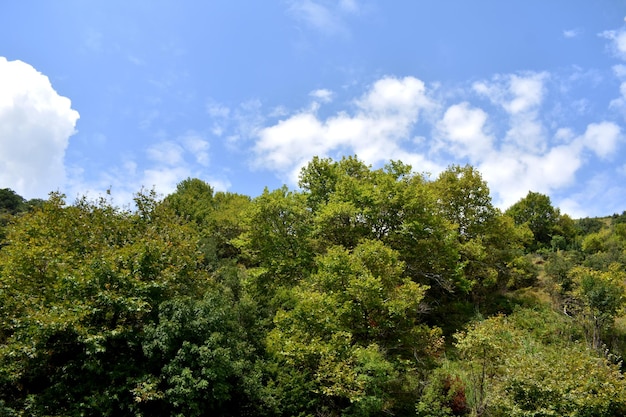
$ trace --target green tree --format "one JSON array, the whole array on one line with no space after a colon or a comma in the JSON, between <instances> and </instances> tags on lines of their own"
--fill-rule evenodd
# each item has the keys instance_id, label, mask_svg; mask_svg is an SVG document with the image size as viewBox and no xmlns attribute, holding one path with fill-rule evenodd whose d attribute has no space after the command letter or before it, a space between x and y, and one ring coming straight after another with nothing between
<instances>
[{"instance_id":1,"label":"green tree","mask_svg":"<svg viewBox=\"0 0 626 417\"><path fill-rule=\"evenodd\" d=\"M134 402L132 391L145 373L145 358L141 348L141 339L146 324L158 320L160 303L177 296L197 297L204 293L209 280L198 245L199 237L195 229L184 224L165 206L158 203L152 194L139 194L136 200L138 208L136 212L123 211L102 200L92 202L82 199L68 206L60 195L52 195L41 209L24 215L8 227L8 244L0 252L0 391L7 406L37 415L124 415Z\"/></svg>"},{"instance_id":2,"label":"green tree","mask_svg":"<svg viewBox=\"0 0 626 417\"><path fill-rule=\"evenodd\" d=\"M300 406L310 411L325 410L334 415L371 415L413 408L419 373L425 365L423 361L432 360L442 346L440 330L426 327L421 321L424 295L427 288L403 277L404 267L397 253L380 242L364 241L351 251L338 247L332 248L317 260L318 271L300 285L291 289L291 307L279 310L274 320L275 327L268 335L268 349L280 365L281 373L297 373L305 377L307 395L299 400Z\"/></svg>"},{"instance_id":3,"label":"green tree","mask_svg":"<svg viewBox=\"0 0 626 417\"><path fill-rule=\"evenodd\" d=\"M599 350L603 345L603 338L613 326L615 318L623 307L626 301L625 295L626 275L623 270L623 266L618 264L612 264L608 271L604 272L581 266L574 267L568 272L573 284L570 309L577 314L580 318L585 329L589 345L594 349Z\"/></svg>"},{"instance_id":4,"label":"green tree","mask_svg":"<svg viewBox=\"0 0 626 417\"><path fill-rule=\"evenodd\" d=\"M25 199L9 188L5 188L0 190L0 213L8 213L14 215L19 212L24 211L26 203Z\"/></svg>"},{"instance_id":5,"label":"green tree","mask_svg":"<svg viewBox=\"0 0 626 417\"><path fill-rule=\"evenodd\" d=\"M541 248L549 247L560 217L560 212L552 206L549 196L530 191L525 197L506 210L506 213L513 218L516 224L520 225L527 223L534 236L534 244L529 247L533 250Z\"/></svg>"},{"instance_id":6,"label":"green tree","mask_svg":"<svg viewBox=\"0 0 626 417\"><path fill-rule=\"evenodd\" d=\"M441 173L437 179L432 184L437 196L437 204L443 215L457 226L460 240L465 241L477 238L489 230L491 224L498 213L492 205L489 188L475 168L469 165L463 166L453 165Z\"/></svg>"},{"instance_id":7,"label":"green tree","mask_svg":"<svg viewBox=\"0 0 626 417\"><path fill-rule=\"evenodd\" d=\"M188 178L177 185L176 191L165 198L164 202L170 206L174 211L178 215L196 223L201 226L204 226L210 216L210 213L213 209L213 189L208 183L196 178Z\"/></svg>"},{"instance_id":8,"label":"green tree","mask_svg":"<svg viewBox=\"0 0 626 417\"><path fill-rule=\"evenodd\" d=\"M0 248L4 247L5 231L6 227L14 216L19 213L25 211L27 207L25 199L10 189L6 188L0 190Z\"/></svg>"},{"instance_id":9,"label":"green tree","mask_svg":"<svg viewBox=\"0 0 626 417\"><path fill-rule=\"evenodd\" d=\"M199 179L187 179L178 184L176 191L165 198L164 203L173 209L178 216L185 221L191 221L198 229L202 237L200 244L207 259L215 269L222 259L231 260L240 257L240 251L233 243L245 230L244 221L245 213L250 203L250 198L239 194L223 192L214 193L212 187L207 183Z\"/></svg>"},{"instance_id":10,"label":"green tree","mask_svg":"<svg viewBox=\"0 0 626 417\"><path fill-rule=\"evenodd\" d=\"M526 226L515 226L492 205L489 189L479 173L472 166L451 166L439 175L437 179L430 184L435 193L438 211L447 220L456 227L459 244L459 262L466 284L465 290L471 294L472 301L477 309L484 302L488 295L492 295L507 288L532 283L534 273L523 257L523 244L529 240Z\"/></svg>"},{"instance_id":11,"label":"green tree","mask_svg":"<svg viewBox=\"0 0 626 417\"><path fill-rule=\"evenodd\" d=\"M474 324L465 331L458 334L456 346L461 356L458 376L465 381L467 397L473 415L501 417L508 416L520 417L533 416L620 416L626 412L626 382L618 367L572 339L571 326L567 317L543 307L535 309L519 309L510 316L496 316Z\"/></svg>"},{"instance_id":12,"label":"green tree","mask_svg":"<svg viewBox=\"0 0 626 417\"><path fill-rule=\"evenodd\" d=\"M314 252L309 240L312 226L311 212L307 209L304 195L290 191L285 187L273 191L265 190L262 195L254 199L243 213L243 232L231 242L241 253L240 260L247 267L251 277L248 288L267 310L264 316L271 317L276 309L281 303L280 297L283 289L294 286L311 273L314 265Z\"/></svg>"},{"instance_id":13,"label":"green tree","mask_svg":"<svg viewBox=\"0 0 626 417\"><path fill-rule=\"evenodd\" d=\"M393 160L382 169L375 170L353 157L336 162L329 159L316 159L302 170L300 184L304 189L308 208L313 216L312 242L317 253L322 253L330 247L340 245L347 249L355 248L362 240L377 239L399 252L408 274L416 281L430 286L438 291L451 291L465 286L457 266L458 256L458 244L453 226L437 212L436 197L423 175L414 173L409 166Z\"/></svg>"},{"instance_id":14,"label":"green tree","mask_svg":"<svg viewBox=\"0 0 626 417\"><path fill-rule=\"evenodd\" d=\"M259 356L258 345L250 338L254 333L243 326L249 315L255 312L254 303L237 300L232 291L218 284L207 290L202 298L186 297L177 297L160 304L158 320L146 326L142 344L149 370L137 382L132 391L135 403L135 412L153 416L205 416L258 415L263 408L263 399L260 395L261 388L257 365Z\"/></svg>"}]
</instances>

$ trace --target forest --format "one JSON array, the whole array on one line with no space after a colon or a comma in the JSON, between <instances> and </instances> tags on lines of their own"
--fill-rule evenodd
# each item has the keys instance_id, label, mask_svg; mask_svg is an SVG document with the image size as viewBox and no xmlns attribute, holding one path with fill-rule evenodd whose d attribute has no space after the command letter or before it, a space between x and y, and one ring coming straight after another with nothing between
<instances>
[{"instance_id":1,"label":"forest","mask_svg":"<svg viewBox=\"0 0 626 417\"><path fill-rule=\"evenodd\" d=\"M163 197L150 190L138 190L133 207L117 207L108 196L70 201L61 193L51 193L47 200L26 200L8 188L0 189L0 416L489 416L595 416L626 416L626 383L622 358L626 352L626 212L602 218L573 219L553 206L549 197L533 191L504 211L493 206L488 185L474 167L453 165L434 178L396 160L377 170L353 156L337 160L315 157L301 170L298 189L266 189L257 197L214 191L210 184L192 177L179 183L174 193Z\"/></svg>"}]
</instances>

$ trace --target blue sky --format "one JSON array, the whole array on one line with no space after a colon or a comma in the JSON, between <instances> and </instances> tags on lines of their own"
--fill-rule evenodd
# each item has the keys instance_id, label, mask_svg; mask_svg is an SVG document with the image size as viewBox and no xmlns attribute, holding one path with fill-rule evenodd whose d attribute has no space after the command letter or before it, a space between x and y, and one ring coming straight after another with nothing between
<instances>
[{"instance_id":1,"label":"blue sky","mask_svg":"<svg viewBox=\"0 0 626 417\"><path fill-rule=\"evenodd\" d=\"M197 176L216 188L256 196L266 187L296 186L299 169L315 155L337 158L355 154L377 168L392 159L410 163L417 172L429 172L433 178L450 164L471 164L478 168L490 187L495 205L505 209L532 190L551 196L554 205L574 217L607 215L626 210L626 0L429 1L339 0L90 1L74 0L48 1L0 1L0 188L10 187L27 198L45 198L50 191L61 190L71 200L80 194L95 197L110 189L115 203L126 205L143 186L167 195L183 179Z\"/></svg>"}]
</instances>

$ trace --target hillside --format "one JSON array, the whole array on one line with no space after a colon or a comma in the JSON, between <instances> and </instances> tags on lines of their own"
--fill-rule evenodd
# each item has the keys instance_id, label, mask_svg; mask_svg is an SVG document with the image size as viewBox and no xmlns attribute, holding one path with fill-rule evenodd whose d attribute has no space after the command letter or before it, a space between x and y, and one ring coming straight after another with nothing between
<instances>
[{"instance_id":1,"label":"hillside","mask_svg":"<svg viewBox=\"0 0 626 417\"><path fill-rule=\"evenodd\" d=\"M376 170L352 156L338 161L315 158L301 170L299 190L267 189L258 197L214 191L208 183L190 178L180 183L175 192L161 199L153 193L137 193L133 210L114 206L105 198L68 203L63 195L53 193L46 201L27 201L8 189L0 190L0 415L75 416L83 415L184 416L222 415L277 416L536 416L626 416L626 383L622 358L626 350L626 212L603 218L572 219L553 206L548 196L532 192L503 212L492 205L488 185L472 166L451 166L433 180L396 161Z\"/></svg>"}]
</instances>

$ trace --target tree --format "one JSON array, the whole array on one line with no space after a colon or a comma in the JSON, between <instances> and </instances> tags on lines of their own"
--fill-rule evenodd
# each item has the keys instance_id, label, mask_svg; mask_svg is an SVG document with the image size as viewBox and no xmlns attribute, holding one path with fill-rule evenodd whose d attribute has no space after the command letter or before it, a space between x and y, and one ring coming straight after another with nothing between
<instances>
[{"instance_id":1,"label":"tree","mask_svg":"<svg viewBox=\"0 0 626 417\"><path fill-rule=\"evenodd\" d=\"M458 376L465 382L468 404L472 409L472 415L525 417L530 416L599 416L614 417L623 415L626 411L626 382L618 367L572 339L567 318L545 307L537 306L533 309L519 309L510 316L497 316L472 324L466 331L458 333L456 346L463 362L459 363Z\"/></svg>"},{"instance_id":2,"label":"tree","mask_svg":"<svg viewBox=\"0 0 626 417\"><path fill-rule=\"evenodd\" d=\"M526 266L522 253L523 245L527 239L525 226L515 226L492 205L489 189L479 173L471 166L460 166L454 165L442 172L436 180L429 184L435 192L436 206L441 215L456 227L459 244L459 262L466 284L465 291L470 293L476 309L486 299L486 295L523 284L532 282L534 275L532 270Z\"/></svg>"},{"instance_id":3,"label":"tree","mask_svg":"<svg viewBox=\"0 0 626 417\"><path fill-rule=\"evenodd\" d=\"M166 206L158 203L152 194L138 194L136 212L124 211L111 206L104 200L93 202L82 199L68 206L61 195L53 194L40 210L25 214L7 228L9 244L0 251L0 392L8 407L27 410L34 415L107 415L127 413L134 402L132 392L143 379L146 363L141 347L141 339L146 325L159 319L159 305L178 296L197 297L202 295L210 281L198 248L199 236L194 228L182 223Z\"/></svg>"},{"instance_id":4,"label":"tree","mask_svg":"<svg viewBox=\"0 0 626 417\"><path fill-rule=\"evenodd\" d=\"M512 217L518 226L527 223L534 236L534 243L530 246L531 250L549 247L551 240L560 217L560 212L551 205L550 198L545 195L531 191L522 199L506 210L506 214Z\"/></svg>"},{"instance_id":5,"label":"tree","mask_svg":"<svg viewBox=\"0 0 626 417\"><path fill-rule=\"evenodd\" d=\"M241 260L248 267L253 278L249 287L270 311L276 307L275 303L280 303L275 298L279 289L292 287L298 283L312 271L314 254L310 242L310 235L312 226L311 213L306 207L305 196L299 193L291 192L285 187L273 191L265 190L262 195L254 199L243 214L244 218L243 224L244 232L232 242L241 252Z\"/></svg>"},{"instance_id":6,"label":"tree","mask_svg":"<svg viewBox=\"0 0 626 417\"><path fill-rule=\"evenodd\" d=\"M587 267L579 266L572 268L568 274L573 284L569 309L579 316L585 329L589 345L594 349L599 350L603 345L603 337L612 328L615 318L626 302L625 294L626 276L621 265L613 263L606 272L598 271Z\"/></svg>"},{"instance_id":7,"label":"tree","mask_svg":"<svg viewBox=\"0 0 626 417\"><path fill-rule=\"evenodd\" d=\"M196 178L188 178L178 184L175 192L169 195L165 198L164 203L169 205L177 215L192 221L201 226L205 224L213 208L213 189L208 183Z\"/></svg>"},{"instance_id":8,"label":"tree","mask_svg":"<svg viewBox=\"0 0 626 417\"><path fill-rule=\"evenodd\" d=\"M9 188L0 189L0 248L4 247L5 229L11 220L13 216L21 212L26 211L27 206L26 204L26 200Z\"/></svg>"},{"instance_id":9,"label":"tree","mask_svg":"<svg viewBox=\"0 0 626 417\"><path fill-rule=\"evenodd\" d=\"M497 213L496 209L492 206L489 188L476 169L469 165L463 166L453 165L441 173L437 179L432 184L437 196L437 204L443 215L445 217L458 227L459 238L463 241L467 241L478 237L486 232Z\"/></svg>"},{"instance_id":10,"label":"tree","mask_svg":"<svg viewBox=\"0 0 626 417\"><path fill-rule=\"evenodd\" d=\"M198 229L202 237L201 246L206 257L213 268L217 268L221 260L238 258L241 252L232 242L244 232L244 214L250 203L251 199L243 195L225 192L214 193L212 187L207 183L199 179L186 179L177 185L176 191L165 198L164 203L173 209L178 216L185 221L191 221Z\"/></svg>"},{"instance_id":11,"label":"tree","mask_svg":"<svg viewBox=\"0 0 626 417\"><path fill-rule=\"evenodd\" d=\"M0 189L0 213L8 213L14 215L21 211L25 209L26 200L9 188Z\"/></svg>"},{"instance_id":12,"label":"tree","mask_svg":"<svg viewBox=\"0 0 626 417\"><path fill-rule=\"evenodd\" d=\"M421 324L422 302L427 288L403 277L404 264L398 259L398 253L388 248L379 241L364 241L351 251L336 246L317 259L318 271L302 283L292 289L290 307L278 311L274 320L276 327L267 335L269 351L280 365L281 372L296 373L305 376L308 394L300 400L302 407L308 401L313 410L320 407L333 414L356 415L373 415L385 411L412 409L420 367L438 353L442 345L439 330Z\"/></svg>"},{"instance_id":13,"label":"tree","mask_svg":"<svg viewBox=\"0 0 626 417\"><path fill-rule=\"evenodd\" d=\"M256 366L259 357L258 344L252 339L254 332L242 325L246 322L246 316L255 312L253 303L243 303L236 299L230 289L220 284L215 284L204 293L203 298L191 297L176 297L160 304L158 320L146 325L142 345L149 367L132 390L135 402L134 411L143 415L160 416L203 416L258 415L263 406L263 399L260 394L261 387Z\"/></svg>"},{"instance_id":14,"label":"tree","mask_svg":"<svg viewBox=\"0 0 626 417\"><path fill-rule=\"evenodd\" d=\"M311 235L315 250L320 253L335 245L340 245L347 249L354 249L362 240L377 239L399 252L408 274L417 282L429 285L433 290L450 292L465 286L457 267L458 245L452 225L437 212L435 195L424 176L413 172L411 167L393 160L382 169L374 170L355 158L349 157L337 162L327 159L316 159L302 170L300 184L304 188L308 209L312 214L313 229Z\"/></svg>"}]
</instances>

